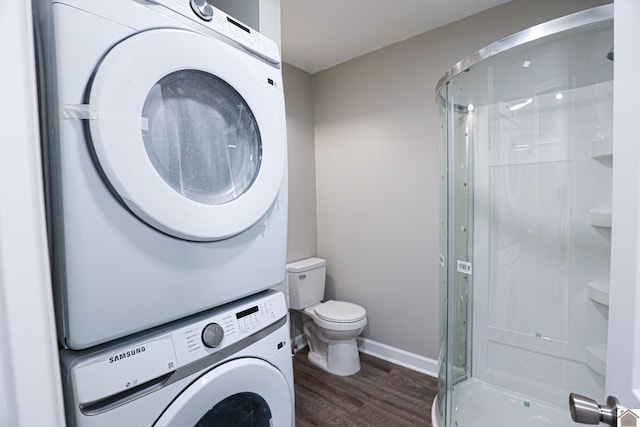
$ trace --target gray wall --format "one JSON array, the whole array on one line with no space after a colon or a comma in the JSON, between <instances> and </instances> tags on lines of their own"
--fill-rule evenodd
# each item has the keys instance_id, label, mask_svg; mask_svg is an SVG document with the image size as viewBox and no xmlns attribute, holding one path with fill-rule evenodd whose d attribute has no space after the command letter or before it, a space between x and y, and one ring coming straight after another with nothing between
<instances>
[{"instance_id":1,"label":"gray wall","mask_svg":"<svg viewBox=\"0 0 640 427\"><path fill-rule=\"evenodd\" d=\"M314 135L312 101L312 80L309 74L285 63L283 69L284 90L286 102L287 123L289 180L289 216L287 261L290 262L314 256L317 252L316 192L316 177Z\"/></svg>"},{"instance_id":2,"label":"gray wall","mask_svg":"<svg viewBox=\"0 0 640 427\"><path fill-rule=\"evenodd\" d=\"M486 45L527 27L579 10L606 3L598 0L518 0L456 22L360 57L316 74L312 78L312 92L317 204L317 255L328 260L328 277L326 297L355 302L367 308L369 323L364 337L436 360L438 351L438 318L437 175L437 112L434 100L434 85L444 72L458 61ZM304 178L290 169L290 185L308 185L307 192L312 192L311 181L306 174L313 166L311 156L296 157L295 148L312 142L291 141L290 162L305 173ZM303 94L294 94L293 85L287 90L291 67L285 69L285 91L289 121L293 112L289 104L304 105ZM309 234L298 231L298 235L290 235L291 250L310 243ZM291 212L304 206L310 210L312 204L295 196L305 192L299 188L291 196ZM292 228L296 220L295 213L290 220Z\"/></svg>"}]
</instances>

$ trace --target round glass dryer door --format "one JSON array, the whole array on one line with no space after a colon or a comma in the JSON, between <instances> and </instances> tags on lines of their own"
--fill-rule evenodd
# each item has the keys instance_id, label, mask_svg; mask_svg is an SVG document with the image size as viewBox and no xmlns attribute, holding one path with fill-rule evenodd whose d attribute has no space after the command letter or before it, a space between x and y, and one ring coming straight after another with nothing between
<instances>
[{"instance_id":1,"label":"round glass dryer door","mask_svg":"<svg viewBox=\"0 0 640 427\"><path fill-rule=\"evenodd\" d=\"M144 104L142 114L147 120L147 129L142 131L144 146L151 162L164 181L178 193L191 200L210 205L221 205L232 201L247 191L256 177L260 164L262 147L258 126L251 110L242 97L226 82L211 74L196 70L180 70L163 77L152 89Z\"/></svg>"},{"instance_id":2,"label":"round glass dryer door","mask_svg":"<svg viewBox=\"0 0 640 427\"><path fill-rule=\"evenodd\" d=\"M122 41L109 51L98 67L88 92L90 109L95 113L89 125L92 146L103 174L121 201L139 218L164 233L187 240L202 241L220 240L240 233L256 223L267 211L277 196L285 168L285 140L281 122L269 100L275 99L266 90L275 90L260 79L240 56L245 54L217 40L184 30L163 29L142 32Z\"/></svg>"},{"instance_id":3,"label":"round glass dryer door","mask_svg":"<svg viewBox=\"0 0 640 427\"><path fill-rule=\"evenodd\" d=\"M216 427L220 426L257 427L288 426L292 425L293 403L292 393L283 374L267 362L252 358L241 358L226 363L213 369L194 382L180 394L157 420L153 427Z\"/></svg>"}]
</instances>

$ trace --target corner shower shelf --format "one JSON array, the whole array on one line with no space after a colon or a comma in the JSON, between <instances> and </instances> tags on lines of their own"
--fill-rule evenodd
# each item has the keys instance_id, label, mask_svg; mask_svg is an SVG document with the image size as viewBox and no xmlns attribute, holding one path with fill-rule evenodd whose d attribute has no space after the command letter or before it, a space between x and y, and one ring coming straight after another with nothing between
<instances>
[{"instance_id":1,"label":"corner shower shelf","mask_svg":"<svg viewBox=\"0 0 640 427\"><path fill-rule=\"evenodd\" d=\"M589 282L587 285L587 296L592 300L609 307L609 290L608 286L604 285L594 282Z\"/></svg>"},{"instance_id":2,"label":"corner shower shelf","mask_svg":"<svg viewBox=\"0 0 640 427\"><path fill-rule=\"evenodd\" d=\"M598 139L593 141L591 145L591 155L593 159L599 162L608 166L612 166L613 154L613 147L611 139Z\"/></svg>"},{"instance_id":3,"label":"corner shower shelf","mask_svg":"<svg viewBox=\"0 0 640 427\"><path fill-rule=\"evenodd\" d=\"M608 210L593 209L589 211L589 220L592 226L602 227L606 227L610 228L612 225L612 211Z\"/></svg>"},{"instance_id":4,"label":"corner shower shelf","mask_svg":"<svg viewBox=\"0 0 640 427\"><path fill-rule=\"evenodd\" d=\"M585 349L585 361L588 367L595 372L601 376L605 376L606 370L606 350L602 348L593 347L587 346Z\"/></svg>"}]
</instances>

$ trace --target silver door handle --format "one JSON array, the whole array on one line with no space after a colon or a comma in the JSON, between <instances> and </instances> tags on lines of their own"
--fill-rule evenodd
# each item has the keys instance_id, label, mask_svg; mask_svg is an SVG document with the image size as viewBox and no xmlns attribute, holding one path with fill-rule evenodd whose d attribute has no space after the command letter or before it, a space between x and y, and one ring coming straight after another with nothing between
<instances>
[{"instance_id":1,"label":"silver door handle","mask_svg":"<svg viewBox=\"0 0 640 427\"><path fill-rule=\"evenodd\" d=\"M603 423L612 427L616 427L617 423L617 410L623 410L616 398L612 396L607 397L607 404L602 406L592 399L572 392L569 397L569 403L572 420L577 423L596 425Z\"/></svg>"}]
</instances>

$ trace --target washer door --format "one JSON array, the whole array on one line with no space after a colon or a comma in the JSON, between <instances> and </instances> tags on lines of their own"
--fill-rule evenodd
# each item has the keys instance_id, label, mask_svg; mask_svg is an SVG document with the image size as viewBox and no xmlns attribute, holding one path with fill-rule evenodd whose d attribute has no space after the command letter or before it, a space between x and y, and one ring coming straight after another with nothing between
<instances>
[{"instance_id":1,"label":"washer door","mask_svg":"<svg viewBox=\"0 0 640 427\"><path fill-rule=\"evenodd\" d=\"M240 233L256 223L267 211L277 196L285 168L285 142L282 121L272 103L274 98L266 76L258 76L251 69L246 55L218 40L185 30L159 29L139 33L121 42L111 49L98 66L88 92L88 102L93 115L89 121L90 139L98 162L109 184L124 204L142 220L164 233L187 240L202 241L220 240Z\"/></svg>"},{"instance_id":2,"label":"washer door","mask_svg":"<svg viewBox=\"0 0 640 427\"><path fill-rule=\"evenodd\" d=\"M242 358L225 363L213 369L190 385L176 398L155 423L153 427L201 427L228 426L253 427L292 426L293 402L292 393L283 374L267 362L253 358Z\"/></svg>"}]
</instances>

